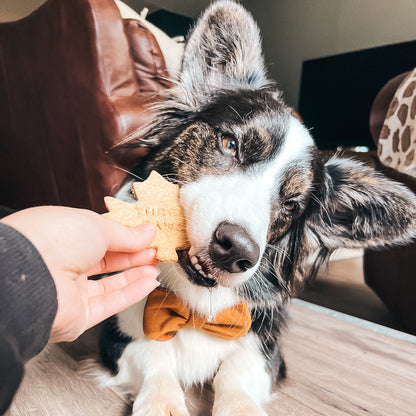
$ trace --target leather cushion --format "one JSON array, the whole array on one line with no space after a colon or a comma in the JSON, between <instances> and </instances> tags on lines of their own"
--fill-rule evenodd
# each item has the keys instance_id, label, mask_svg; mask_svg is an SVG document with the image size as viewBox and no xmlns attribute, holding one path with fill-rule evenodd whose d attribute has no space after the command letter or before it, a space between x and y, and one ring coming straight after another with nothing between
<instances>
[{"instance_id":1,"label":"leather cushion","mask_svg":"<svg viewBox=\"0 0 416 416\"><path fill-rule=\"evenodd\" d=\"M167 70L162 52L153 34L137 20L131 19L124 19L124 28L130 47L130 52L133 59L133 64L134 70L141 94L152 94L170 87L169 74Z\"/></svg>"}]
</instances>

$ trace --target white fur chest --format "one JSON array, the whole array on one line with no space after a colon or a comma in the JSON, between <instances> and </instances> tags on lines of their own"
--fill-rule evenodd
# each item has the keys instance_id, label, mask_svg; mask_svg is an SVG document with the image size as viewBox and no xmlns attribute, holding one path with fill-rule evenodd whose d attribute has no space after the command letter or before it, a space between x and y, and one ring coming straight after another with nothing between
<instances>
[{"instance_id":1,"label":"white fur chest","mask_svg":"<svg viewBox=\"0 0 416 416\"><path fill-rule=\"evenodd\" d=\"M143 320L144 310L147 298L118 315L118 323L122 332L131 337L133 341L128 344L118 362L119 371L114 384L122 385L129 391L134 388L133 394L137 392L142 384L150 374L167 371L184 386L205 382L213 377L222 361L236 352L249 349L253 352L259 350L257 337L251 333L235 340L227 340L198 329L188 328L181 329L173 338L167 341L156 341L147 338L143 331ZM220 311L233 305L239 301L237 295L229 288L218 287L210 290L190 284L184 277L178 275L178 270L172 265L160 265L161 271L160 279L166 287L173 289L170 283L174 282L175 293L196 312L208 316L211 312L214 316Z\"/></svg>"},{"instance_id":2,"label":"white fur chest","mask_svg":"<svg viewBox=\"0 0 416 416\"><path fill-rule=\"evenodd\" d=\"M164 374L168 373L183 386L188 386L210 380L215 374L222 361L236 353L245 350L258 351L258 341L256 336L250 333L243 337L236 340L226 340L197 329L185 328L179 331L170 341L157 341L148 339L143 332L143 312L146 300L144 300L118 315L119 326L122 331L133 338L132 342L128 344L118 362L120 371L110 384L122 386L129 394L137 394L143 384L149 378L160 372Z\"/></svg>"}]
</instances>

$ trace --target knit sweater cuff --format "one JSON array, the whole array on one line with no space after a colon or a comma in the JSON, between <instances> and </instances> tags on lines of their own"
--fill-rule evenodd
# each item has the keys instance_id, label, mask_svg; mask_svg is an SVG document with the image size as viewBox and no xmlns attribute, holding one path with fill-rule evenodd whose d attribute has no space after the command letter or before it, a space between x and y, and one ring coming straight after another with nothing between
<instances>
[{"instance_id":1,"label":"knit sweater cuff","mask_svg":"<svg viewBox=\"0 0 416 416\"><path fill-rule=\"evenodd\" d=\"M57 310L57 295L55 285L47 267L39 253L28 239L12 227L0 223L0 324L17 343L21 359L27 361L41 351L48 341L52 324Z\"/></svg>"}]
</instances>

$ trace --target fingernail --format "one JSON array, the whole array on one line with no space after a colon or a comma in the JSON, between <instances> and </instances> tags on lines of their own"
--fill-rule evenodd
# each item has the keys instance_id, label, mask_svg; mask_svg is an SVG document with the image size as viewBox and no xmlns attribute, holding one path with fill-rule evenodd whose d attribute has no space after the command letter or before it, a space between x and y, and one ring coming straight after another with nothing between
<instances>
[{"instance_id":1,"label":"fingernail","mask_svg":"<svg viewBox=\"0 0 416 416\"><path fill-rule=\"evenodd\" d=\"M140 230L148 232L149 231L154 231L156 229L156 225L152 223L142 223L144 224L140 224L138 227Z\"/></svg>"}]
</instances>

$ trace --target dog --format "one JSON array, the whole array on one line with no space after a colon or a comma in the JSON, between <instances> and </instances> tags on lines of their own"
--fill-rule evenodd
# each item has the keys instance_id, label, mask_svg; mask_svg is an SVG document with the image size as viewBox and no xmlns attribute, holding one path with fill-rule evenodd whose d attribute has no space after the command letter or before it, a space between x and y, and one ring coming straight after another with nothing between
<instances>
[{"instance_id":1,"label":"dog","mask_svg":"<svg viewBox=\"0 0 416 416\"><path fill-rule=\"evenodd\" d=\"M106 385L119 386L132 397L134 416L189 416L182 388L197 384L212 383L214 394L213 414L217 416L266 416L264 408L274 387L285 377L285 364L280 349L286 320L288 300L313 276L334 250L340 247L357 248L390 246L409 242L416 236L416 198L407 188L386 178L361 162L333 157L324 161L307 128L292 114L275 85L267 76L262 54L259 30L251 14L233 0L220 0L209 7L197 22L188 38L178 79L157 109L155 119L140 132L141 140L131 140L128 145L148 147L148 154L132 172L135 177L146 178L153 169L180 186L180 201L185 213L190 250L178 251L179 263L160 264L161 302L157 303L150 323L159 319L159 313L171 295L187 312L191 324L154 337L146 335L145 320L149 299L145 299L105 323L100 341L102 360L112 373ZM213 324L224 311L229 315L222 327L233 332L225 336L205 329L202 324ZM117 196L127 201L134 201L130 192L131 176ZM305 261L311 253L318 253L310 271L305 273Z\"/></svg>"}]
</instances>

